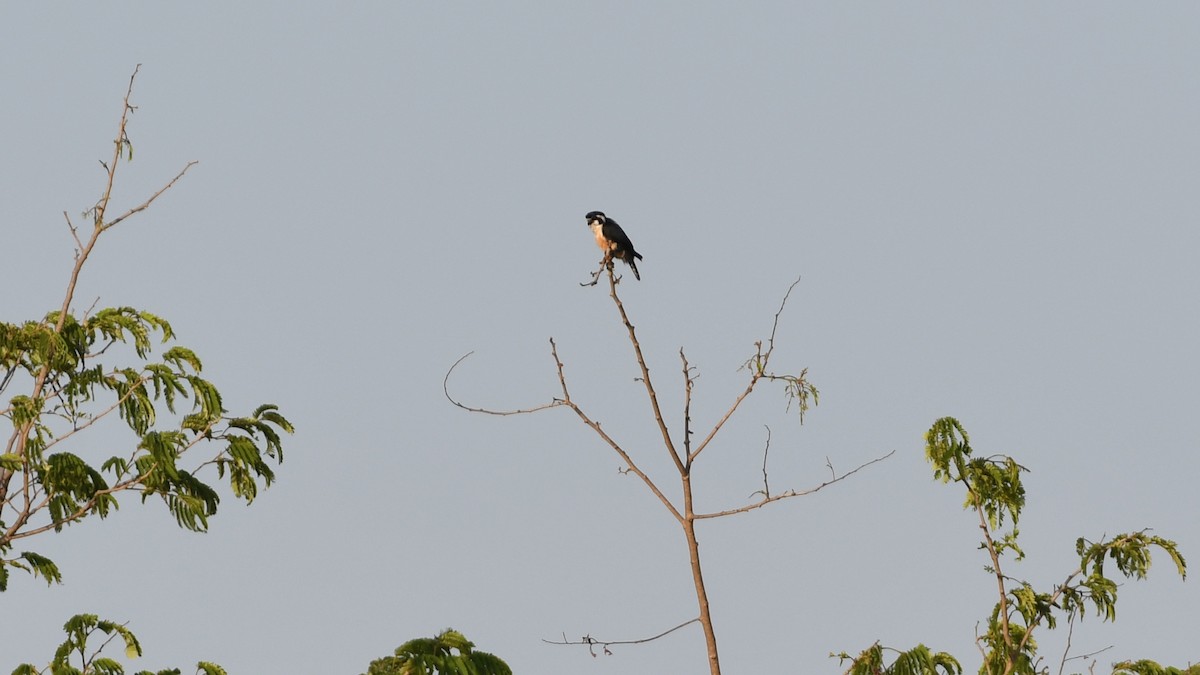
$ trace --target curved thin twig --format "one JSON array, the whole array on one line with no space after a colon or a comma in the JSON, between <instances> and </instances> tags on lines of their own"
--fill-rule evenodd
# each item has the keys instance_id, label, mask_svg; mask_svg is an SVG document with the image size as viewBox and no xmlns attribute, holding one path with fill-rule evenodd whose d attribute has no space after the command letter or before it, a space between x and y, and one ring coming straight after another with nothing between
<instances>
[{"instance_id":1,"label":"curved thin twig","mask_svg":"<svg viewBox=\"0 0 1200 675\"><path fill-rule=\"evenodd\" d=\"M448 391L448 381L451 374L464 360L473 355L475 351L471 351L458 359L447 372L444 378L443 385L444 394L451 403L460 408L471 412L475 412L498 416L505 416L521 414L526 414L564 405L564 401L556 399L549 403L527 409L505 410L495 410L484 408L468 406L453 398Z\"/></svg>"},{"instance_id":2,"label":"curved thin twig","mask_svg":"<svg viewBox=\"0 0 1200 675\"><path fill-rule=\"evenodd\" d=\"M607 648L612 645L642 644L658 639L689 625L700 621L700 617L696 617L652 637L632 640L622 640L610 641L594 638L589 635L583 636L579 641L568 641L564 633L563 641L542 640L545 644L566 645L587 645L593 657L597 655L593 647L598 646L603 648L605 655L611 655L611 651Z\"/></svg>"}]
</instances>

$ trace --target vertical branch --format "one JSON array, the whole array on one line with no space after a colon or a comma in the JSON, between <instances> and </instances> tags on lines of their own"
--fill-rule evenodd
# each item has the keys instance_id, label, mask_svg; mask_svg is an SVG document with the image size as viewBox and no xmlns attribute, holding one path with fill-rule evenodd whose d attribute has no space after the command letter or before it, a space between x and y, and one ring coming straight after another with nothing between
<instances>
[{"instance_id":1,"label":"vertical branch","mask_svg":"<svg viewBox=\"0 0 1200 675\"><path fill-rule=\"evenodd\" d=\"M642 372L642 380L650 401L654 416L662 436L666 448L677 469L682 476L686 476L688 468L681 459L672 440L668 429L663 417L650 376L635 330L626 313L622 303L617 293L616 279L611 265L608 269L608 275L610 286L610 296L613 300L626 327L633 347L638 364Z\"/></svg>"},{"instance_id":2,"label":"vertical branch","mask_svg":"<svg viewBox=\"0 0 1200 675\"><path fill-rule=\"evenodd\" d=\"M61 332L71 303L80 273L101 232L106 229L104 220L111 197L117 169L124 149L130 147L130 142L126 131L129 113L135 108L129 103L136 76L141 67L139 63L131 75L126 93L123 100L123 106L117 136L114 140L113 157L107 165L102 162L106 169L106 185L101 197L92 210L93 221L94 225L92 234L88 241L81 249L74 265L55 330ZM40 393L45 368L34 391Z\"/></svg>"},{"instance_id":3,"label":"vertical branch","mask_svg":"<svg viewBox=\"0 0 1200 675\"><path fill-rule=\"evenodd\" d=\"M767 466L769 449L771 438L771 431L769 426L763 425L767 432L767 436L764 448L762 471L764 482L763 495L765 499L770 499L768 476Z\"/></svg>"},{"instance_id":4,"label":"vertical branch","mask_svg":"<svg viewBox=\"0 0 1200 675\"><path fill-rule=\"evenodd\" d=\"M691 375L689 365L682 346L679 353L682 361L682 369L685 386L684 421L684 454L686 458L686 464L689 468L691 464L691 426L690 407L694 380Z\"/></svg>"},{"instance_id":5,"label":"vertical branch","mask_svg":"<svg viewBox=\"0 0 1200 675\"><path fill-rule=\"evenodd\" d=\"M996 578L999 597L999 614L1005 650L1005 673L1011 673L1015 665L1015 650L1010 627L1008 601L1004 576L1001 568L1000 557L992 537L981 499L968 480L962 479L966 485L980 520L980 526L985 540L985 544L992 562L994 574ZM1031 628L1027 628L1026 637L1030 633Z\"/></svg>"},{"instance_id":6,"label":"vertical branch","mask_svg":"<svg viewBox=\"0 0 1200 675\"><path fill-rule=\"evenodd\" d=\"M692 487L689 475L684 475L682 480L684 496L684 514L683 527L689 552L690 563L700 614L700 620L705 638L710 670L710 675L720 675L719 653L704 581L699 551L699 546L695 531L695 515L693 507Z\"/></svg>"},{"instance_id":7,"label":"vertical branch","mask_svg":"<svg viewBox=\"0 0 1200 675\"><path fill-rule=\"evenodd\" d=\"M627 329L637 362L642 372L642 380L665 445L680 475L683 495L684 512L681 522L689 552L690 563L700 615L699 619L704 632L711 675L720 675L719 654L699 554L699 546L695 530L696 515L694 510L693 493L691 480L692 456L688 451L685 460L680 457L665 423L648 368L633 326L617 293L615 276L610 266L609 271L610 294ZM684 449L690 448L690 407L692 380L689 375L686 357L681 349L685 382L685 424Z\"/></svg>"}]
</instances>

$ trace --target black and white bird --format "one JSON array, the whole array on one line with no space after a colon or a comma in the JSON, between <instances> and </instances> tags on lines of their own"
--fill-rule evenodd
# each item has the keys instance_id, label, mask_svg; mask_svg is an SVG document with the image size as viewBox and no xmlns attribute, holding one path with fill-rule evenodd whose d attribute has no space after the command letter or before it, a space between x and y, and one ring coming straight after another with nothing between
<instances>
[{"instance_id":1,"label":"black and white bird","mask_svg":"<svg viewBox=\"0 0 1200 675\"><path fill-rule=\"evenodd\" d=\"M620 259L627 263L635 275L636 279L641 280L635 261L644 257L636 252L631 241L616 221L606 216L602 211L591 211L586 216L587 224L592 230L597 244L604 252L604 263L609 264L613 258Z\"/></svg>"}]
</instances>

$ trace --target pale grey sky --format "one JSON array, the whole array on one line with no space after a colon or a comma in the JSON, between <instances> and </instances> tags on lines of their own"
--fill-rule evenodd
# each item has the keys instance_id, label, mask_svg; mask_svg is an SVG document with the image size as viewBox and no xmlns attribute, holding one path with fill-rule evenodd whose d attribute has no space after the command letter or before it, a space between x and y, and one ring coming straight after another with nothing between
<instances>
[{"instance_id":1,"label":"pale grey sky","mask_svg":"<svg viewBox=\"0 0 1200 675\"><path fill-rule=\"evenodd\" d=\"M452 382L473 403L514 407L545 401L557 391L546 339L555 336L577 398L672 487L624 333L604 290L579 288L599 257L582 215L600 208L620 221L646 259L621 288L678 432L678 348L701 370L693 412L699 426L711 425L745 383L738 367L766 333L784 290L802 276L779 330L778 366L808 370L823 399L800 429L778 392L763 390L697 468L702 508L738 506L759 486L763 424L772 427L772 487L807 487L825 478L825 457L841 469L894 449L893 459L823 493L700 528L725 672L840 672L828 652L924 642L978 667L972 636L994 603L972 514L961 511L961 492L931 481L921 435L938 416L958 416L981 453L1011 453L1032 470L1022 531L1029 560L1009 571L1047 587L1074 568L1074 539L1149 527L1200 557L1200 432L1197 197L1200 186L1200 7L1191 3L361 3L9 4L0 15L4 198L3 321L34 319L59 303L73 247L60 213L84 210L102 189L97 159L108 155L129 73L141 62L130 134L137 154L119 178L119 203L132 206L194 158L201 163L166 197L103 241L82 281L80 296L166 315L237 410L272 400L298 425L276 485L248 510L228 498L207 536L179 531L164 510L128 504L109 522L89 522L28 546L56 557L67 579L60 588L16 575L0 602L0 671L50 656L65 618L83 610L130 622L148 650L136 670L217 661L234 673L357 673L405 640L453 626L524 673L702 673L704 640L697 628L604 658L540 642L560 635L626 639L660 632L696 614L682 538L668 515L567 410L497 420L452 408L440 392L445 369L466 351L477 351ZM1147 582L1122 586L1116 625L1090 620L1074 632L1075 653L1116 645L1099 660L1150 657L1178 666L1194 658L1200 585L1179 581L1163 559ZM1046 656L1060 656L1064 634L1041 637Z\"/></svg>"}]
</instances>

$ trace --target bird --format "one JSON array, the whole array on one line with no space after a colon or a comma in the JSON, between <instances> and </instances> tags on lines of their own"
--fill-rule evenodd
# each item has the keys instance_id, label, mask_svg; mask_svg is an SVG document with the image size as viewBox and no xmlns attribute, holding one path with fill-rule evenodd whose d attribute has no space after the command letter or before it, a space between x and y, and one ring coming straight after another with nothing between
<instances>
[{"instance_id":1,"label":"bird","mask_svg":"<svg viewBox=\"0 0 1200 675\"><path fill-rule=\"evenodd\" d=\"M605 255L604 262L609 264L613 258L622 259L632 270L636 279L640 281L640 276L635 261L644 257L637 252L629 238L615 220L608 217L601 211L592 211L586 214L586 220L588 225L593 231L597 245L603 250Z\"/></svg>"}]
</instances>

